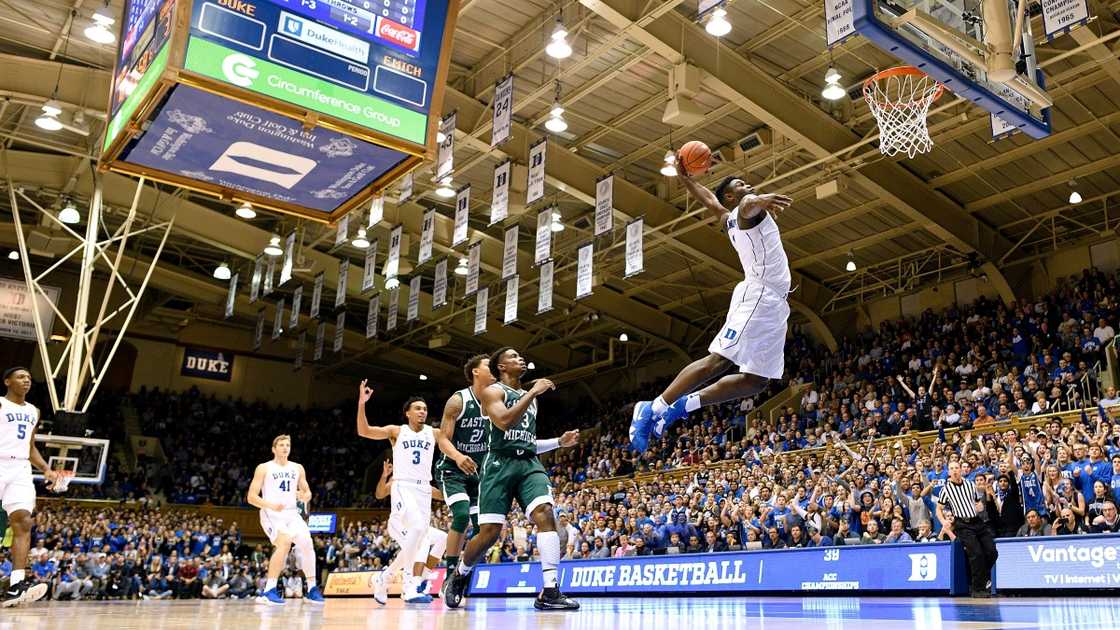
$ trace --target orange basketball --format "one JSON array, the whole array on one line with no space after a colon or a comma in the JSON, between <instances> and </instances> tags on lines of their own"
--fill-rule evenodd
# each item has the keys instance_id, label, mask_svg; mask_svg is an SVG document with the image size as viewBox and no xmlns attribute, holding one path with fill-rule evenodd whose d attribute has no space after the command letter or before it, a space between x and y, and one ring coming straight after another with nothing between
<instances>
[{"instance_id":1,"label":"orange basketball","mask_svg":"<svg viewBox=\"0 0 1120 630\"><path fill-rule=\"evenodd\" d=\"M683 145L679 152L679 156L682 166L687 174L692 175L696 175L707 171L711 166L711 152L708 146L702 142L698 141L690 141Z\"/></svg>"}]
</instances>

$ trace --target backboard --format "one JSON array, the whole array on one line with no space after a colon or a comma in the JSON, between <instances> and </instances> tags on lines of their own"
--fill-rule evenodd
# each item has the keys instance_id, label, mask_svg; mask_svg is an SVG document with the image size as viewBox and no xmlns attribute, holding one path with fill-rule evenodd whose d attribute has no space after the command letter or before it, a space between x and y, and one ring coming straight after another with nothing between
<instances>
[{"instance_id":1,"label":"backboard","mask_svg":"<svg viewBox=\"0 0 1120 630\"><path fill-rule=\"evenodd\" d=\"M76 484L98 485L104 481L110 444L109 440L45 434L37 434L35 438L37 448L52 470L64 470L74 473L69 483ZM37 480L43 480L43 475L36 471L33 477Z\"/></svg>"},{"instance_id":2,"label":"backboard","mask_svg":"<svg viewBox=\"0 0 1120 630\"><path fill-rule=\"evenodd\" d=\"M853 0L853 21L855 30L883 50L930 75L957 96L970 100L1003 122L1007 130L1019 130L1037 139L1050 135L1050 100L1045 90L1044 76L1038 68L1028 15L1024 20L1021 41L1012 42L1011 58L1016 62L1013 78L1005 82L995 81L988 69L992 61L986 37L995 29L985 29L986 19L992 16L992 8L986 16L980 0ZM1008 20L1001 28L1008 33L1007 23L1015 24L1016 3L1008 1L1005 14L999 17Z\"/></svg>"}]
</instances>

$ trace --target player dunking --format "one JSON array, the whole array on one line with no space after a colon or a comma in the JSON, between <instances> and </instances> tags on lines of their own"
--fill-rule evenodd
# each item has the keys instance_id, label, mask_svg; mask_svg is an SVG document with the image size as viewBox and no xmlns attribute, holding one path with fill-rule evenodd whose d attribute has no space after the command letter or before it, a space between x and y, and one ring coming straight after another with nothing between
<instances>
[{"instance_id":1,"label":"player dunking","mask_svg":"<svg viewBox=\"0 0 1120 630\"><path fill-rule=\"evenodd\" d=\"M456 449L441 431L426 425L427 405L422 398L412 397L405 403L403 411L408 424L384 426L368 426L364 407L374 392L364 379L360 384L356 423L358 436L375 440L387 439L391 441L393 452L393 480L391 486L391 514L389 522L390 533L401 547L398 557L401 566L413 569L402 587L402 599L407 603L426 603L431 601L430 595L420 592L422 577L415 569L426 557L428 533L431 521L432 481L433 456L437 447L467 472L474 470L474 462Z\"/></svg>"},{"instance_id":2,"label":"player dunking","mask_svg":"<svg viewBox=\"0 0 1120 630\"><path fill-rule=\"evenodd\" d=\"M417 592L427 596L427 585L444 553L449 534L429 525L425 538L413 560L412 576L421 578ZM374 599L384 606L387 602L387 578L404 568L405 556L402 547L392 562L374 582ZM385 460L383 464L383 471L375 490L375 498L383 499L391 495L393 464ZM397 518L391 517L388 526L390 536L400 544L405 537L402 532L403 516L394 512ZM443 496L438 489L432 491L433 500L442 500Z\"/></svg>"},{"instance_id":3,"label":"player dunking","mask_svg":"<svg viewBox=\"0 0 1120 630\"><path fill-rule=\"evenodd\" d=\"M521 378L526 370L525 361L516 350L505 346L491 356L489 366L498 382L483 389L478 398L480 409L491 421L489 450L480 469L479 494L479 532L468 544L453 575L445 582L442 595L446 605L453 609L460 605L473 567L498 538L514 499L536 525L544 588L533 603L539 610L578 610L579 604L561 593L558 587L557 570L561 554L548 475L537 457L537 396L556 387L547 379L537 379L528 392L521 388Z\"/></svg>"},{"instance_id":4,"label":"player dunking","mask_svg":"<svg viewBox=\"0 0 1120 630\"><path fill-rule=\"evenodd\" d=\"M7 512L10 526L13 531L10 584L0 601L5 608L40 600L48 591L47 583L31 585L26 579L27 561L30 548L32 521L31 515L35 508L36 496L32 473L32 466L40 470L53 487L58 481L57 473L51 470L37 449L35 442L35 436L39 419L39 410L25 400L32 383L29 369L14 366L2 374L7 393L0 400L0 497L3 509Z\"/></svg>"},{"instance_id":5,"label":"player dunking","mask_svg":"<svg viewBox=\"0 0 1120 630\"><path fill-rule=\"evenodd\" d=\"M481 466L489 447L490 420L483 412L479 401L483 391L496 381L489 367L489 356L475 354L464 366L464 375L469 386L454 393L445 404L440 430L450 438L458 451L469 455L477 466ZM437 479L452 517L447 539L446 566L450 569L457 567L469 522L478 532L478 513L479 481L477 475L463 473L452 460L443 457L437 465ZM579 431L567 431L559 438L536 440L536 452L540 454L557 448L574 446L579 440Z\"/></svg>"},{"instance_id":6,"label":"player dunking","mask_svg":"<svg viewBox=\"0 0 1120 630\"><path fill-rule=\"evenodd\" d=\"M261 596L260 602L275 605L284 605L284 600L277 585L278 579L286 564L288 554L293 544L297 549L300 570L304 573L308 588L305 600L317 604L325 603L317 583L315 552L309 529L296 503L309 504L312 496L303 466L288 459L291 449L291 438L287 435L278 435L272 442L273 460L258 465L248 491L247 502L260 509L260 523L274 548L267 570L265 591Z\"/></svg>"},{"instance_id":7,"label":"player dunking","mask_svg":"<svg viewBox=\"0 0 1120 630\"><path fill-rule=\"evenodd\" d=\"M789 197L775 194L755 194L753 188L740 177L726 177L713 192L701 186L681 168L680 179L691 194L705 206L711 216L718 217L739 257L745 277L734 289L725 324L709 346L709 355L686 366L656 400L636 402L629 432L632 448L640 452L647 448L650 434L659 439L668 427L699 407L750 396L761 391L769 379L780 379L784 370L784 347L789 309L787 298L791 283L789 264L781 242L779 229L772 216L788 207L792 201ZM693 394L695 388L724 373L738 365L740 373L726 376Z\"/></svg>"}]
</instances>

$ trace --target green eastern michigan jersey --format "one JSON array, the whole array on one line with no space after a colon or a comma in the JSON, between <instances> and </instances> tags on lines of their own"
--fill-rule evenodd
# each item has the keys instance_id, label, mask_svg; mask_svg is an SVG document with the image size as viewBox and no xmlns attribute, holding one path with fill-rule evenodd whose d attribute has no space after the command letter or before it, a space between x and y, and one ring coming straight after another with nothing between
<instances>
[{"instance_id":1,"label":"green eastern michigan jersey","mask_svg":"<svg viewBox=\"0 0 1120 630\"><path fill-rule=\"evenodd\" d=\"M537 401L533 400L524 414L508 429L502 432L496 425L492 427L490 433L490 452L518 457L536 453L537 427ZM502 383L498 383L505 393L505 405L507 409L511 408L528 392L514 389Z\"/></svg>"},{"instance_id":2,"label":"green eastern michigan jersey","mask_svg":"<svg viewBox=\"0 0 1120 630\"><path fill-rule=\"evenodd\" d=\"M453 434L450 438L452 443L460 452L469 456L480 465L488 450L488 435L490 428L490 420L482 411L480 403L474 395L472 390L468 387L457 392L463 403L462 410L455 422ZM457 465L444 456L440 460L440 465L446 467L457 470Z\"/></svg>"}]
</instances>

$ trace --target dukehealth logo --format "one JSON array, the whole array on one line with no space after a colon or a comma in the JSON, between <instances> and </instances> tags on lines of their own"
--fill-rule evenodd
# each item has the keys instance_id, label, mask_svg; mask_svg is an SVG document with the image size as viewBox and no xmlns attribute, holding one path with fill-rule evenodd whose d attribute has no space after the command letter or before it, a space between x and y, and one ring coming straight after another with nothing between
<instances>
[{"instance_id":1,"label":"dukehealth logo","mask_svg":"<svg viewBox=\"0 0 1120 630\"><path fill-rule=\"evenodd\" d=\"M247 87L251 86L254 80L259 77L259 72L256 68L256 62L251 58L246 55L239 53L234 53L225 57L222 63L222 71L228 81L240 87Z\"/></svg>"},{"instance_id":2,"label":"dukehealth logo","mask_svg":"<svg viewBox=\"0 0 1120 630\"><path fill-rule=\"evenodd\" d=\"M934 581L937 577L937 558L936 554L930 553L919 553L917 554L908 554L911 561L911 574L907 581Z\"/></svg>"}]
</instances>

